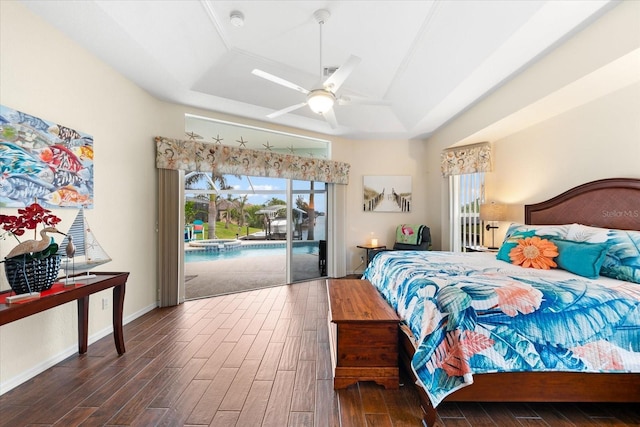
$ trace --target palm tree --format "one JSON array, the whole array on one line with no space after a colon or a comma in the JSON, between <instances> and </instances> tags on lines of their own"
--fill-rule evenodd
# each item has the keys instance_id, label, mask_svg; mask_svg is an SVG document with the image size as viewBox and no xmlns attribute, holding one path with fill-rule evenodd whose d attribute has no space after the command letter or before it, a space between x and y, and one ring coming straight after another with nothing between
<instances>
[{"instance_id":1,"label":"palm tree","mask_svg":"<svg viewBox=\"0 0 640 427\"><path fill-rule=\"evenodd\" d=\"M206 182L208 190L211 190L215 192L208 195L208 223L209 227L208 234L208 238L215 238L216 234L216 223L218 211L217 210L217 201L219 197L217 193L216 182L221 190L229 188L224 175L219 175L215 173L195 172L191 172L185 176L185 187L189 188L202 180Z\"/></svg>"},{"instance_id":2,"label":"palm tree","mask_svg":"<svg viewBox=\"0 0 640 427\"><path fill-rule=\"evenodd\" d=\"M240 198L236 200L236 206L239 211L238 226L243 227L245 223L247 217L247 213L245 211L245 207L248 199L248 195L245 194Z\"/></svg>"}]
</instances>

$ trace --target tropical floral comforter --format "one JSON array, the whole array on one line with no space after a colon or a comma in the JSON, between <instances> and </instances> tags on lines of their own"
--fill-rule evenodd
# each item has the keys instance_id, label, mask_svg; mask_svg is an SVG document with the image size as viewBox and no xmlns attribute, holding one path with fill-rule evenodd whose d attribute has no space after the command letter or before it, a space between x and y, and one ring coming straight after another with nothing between
<instances>
[{"instance_id":1,"label":"tropical floral comforter","mask_svg":"<svg viewBox=\"0 0 640 427\"><path fill-rule=\"evenodd\" d=\"M435 407L450 393L473 382L472 374L495 372L522 371L640 372L640 285L606 278L591 280L560 270L538 270L520 267L495 259L495 255L486 253L458 253L446 252L390 251L377 254L364 273L363 279L368 279L399 314L415 337L416 352L411 364L419 383L426 391Z\"/></svg>"}]
</instances>

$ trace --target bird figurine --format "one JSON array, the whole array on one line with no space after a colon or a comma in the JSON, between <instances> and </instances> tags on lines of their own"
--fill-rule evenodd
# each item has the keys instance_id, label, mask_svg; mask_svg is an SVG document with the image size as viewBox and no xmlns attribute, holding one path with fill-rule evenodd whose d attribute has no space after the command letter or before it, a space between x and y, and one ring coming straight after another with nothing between
<instances>
[{"instance_id":1,"label":"bird figurine","mask_svg":"<svg viewBox=\"0 0 640 427\"><path fill-rule=\"evenodd\" d=\"M73 239L71 235L68 235L68 242L65 249L67 258L73 258L75 254L76 249L74 244L73 243Z\"/></svg>"},{"instance_id":2,"label":"bird figurine","mask_svg":"<svg viewBox=\"0 0 640 427\"><path fill-rule=\"evenodd\" d=\"M65 285L70 285L75 284L75 279L70 279L68 272L68 268L69 260L71 259L73 263L72 266L72 274L74 273L75 267L75 260L73 260L75 253L76 249L74 244L72 235L68 234L68 242L65 248L65 252L67 257L66 267L65 268L65 273L66 277L64 281Z\"/></svg>"},{"instance_id":3,"label":"bird figurine","mask_svg":"<svg viewBox=\"0 0 640 427\"><path fill-rule=\"evenodd\" d=\"M6 258L10 258L21 255L29 253L34 253L43 251L47 249L51 243L51 239L47 233L56 233L64 235L66 234L58 230L54 227L47 227L40 231L41 240L28 240L19 244L10 251Z\"/></svg>"}]
</instances>

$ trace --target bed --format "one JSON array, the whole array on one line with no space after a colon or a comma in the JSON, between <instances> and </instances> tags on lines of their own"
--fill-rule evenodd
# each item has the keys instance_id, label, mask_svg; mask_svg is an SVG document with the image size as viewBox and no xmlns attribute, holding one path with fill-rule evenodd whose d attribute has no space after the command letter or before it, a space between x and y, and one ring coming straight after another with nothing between
<instances>
[{"instance_id":1,"label":"bed","mask_svg":"<svg viewBox=\"0 0 640 427\"><path fill-rule=\"evenodd\" d=\"M525 206L525 224L512 224L498 256L488 253L415 252L381 252L372 259L363 276L375 286L404 321L401 330L400 361L418 385L426 425L434 425L437 405L442 401L553 402L640 402L640 282L640 267L633 262L640 262L640 179L617 178L596 181L579 186L545 202ZM546 257L562 264L562 268L534 269L512 264L510 255L523 262L511 248L534 241L542 253L552 241L557 252ZM631 238L626 253L620 252L620 238Z\"/></svg>"}]
</instances>

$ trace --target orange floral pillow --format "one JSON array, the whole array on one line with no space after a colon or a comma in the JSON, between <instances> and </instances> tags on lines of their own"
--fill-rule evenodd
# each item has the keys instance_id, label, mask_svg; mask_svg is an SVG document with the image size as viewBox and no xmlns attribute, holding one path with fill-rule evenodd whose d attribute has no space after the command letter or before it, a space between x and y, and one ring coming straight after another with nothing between
<instances>
[{"instance_id":1,"label":"orange floral pillow","mask_svg":"<svg viewBox=\"0 0 640 427\"><path fill-rule=\"evenodd\" d=\"M553 268L558 266L552 259L559 255L558 250L556 245L550 241L536 236L517 240L517 245L509 252L509 256L513 264L520 265L525 268L548 269Z\"/></svg>"}]
</instances>

